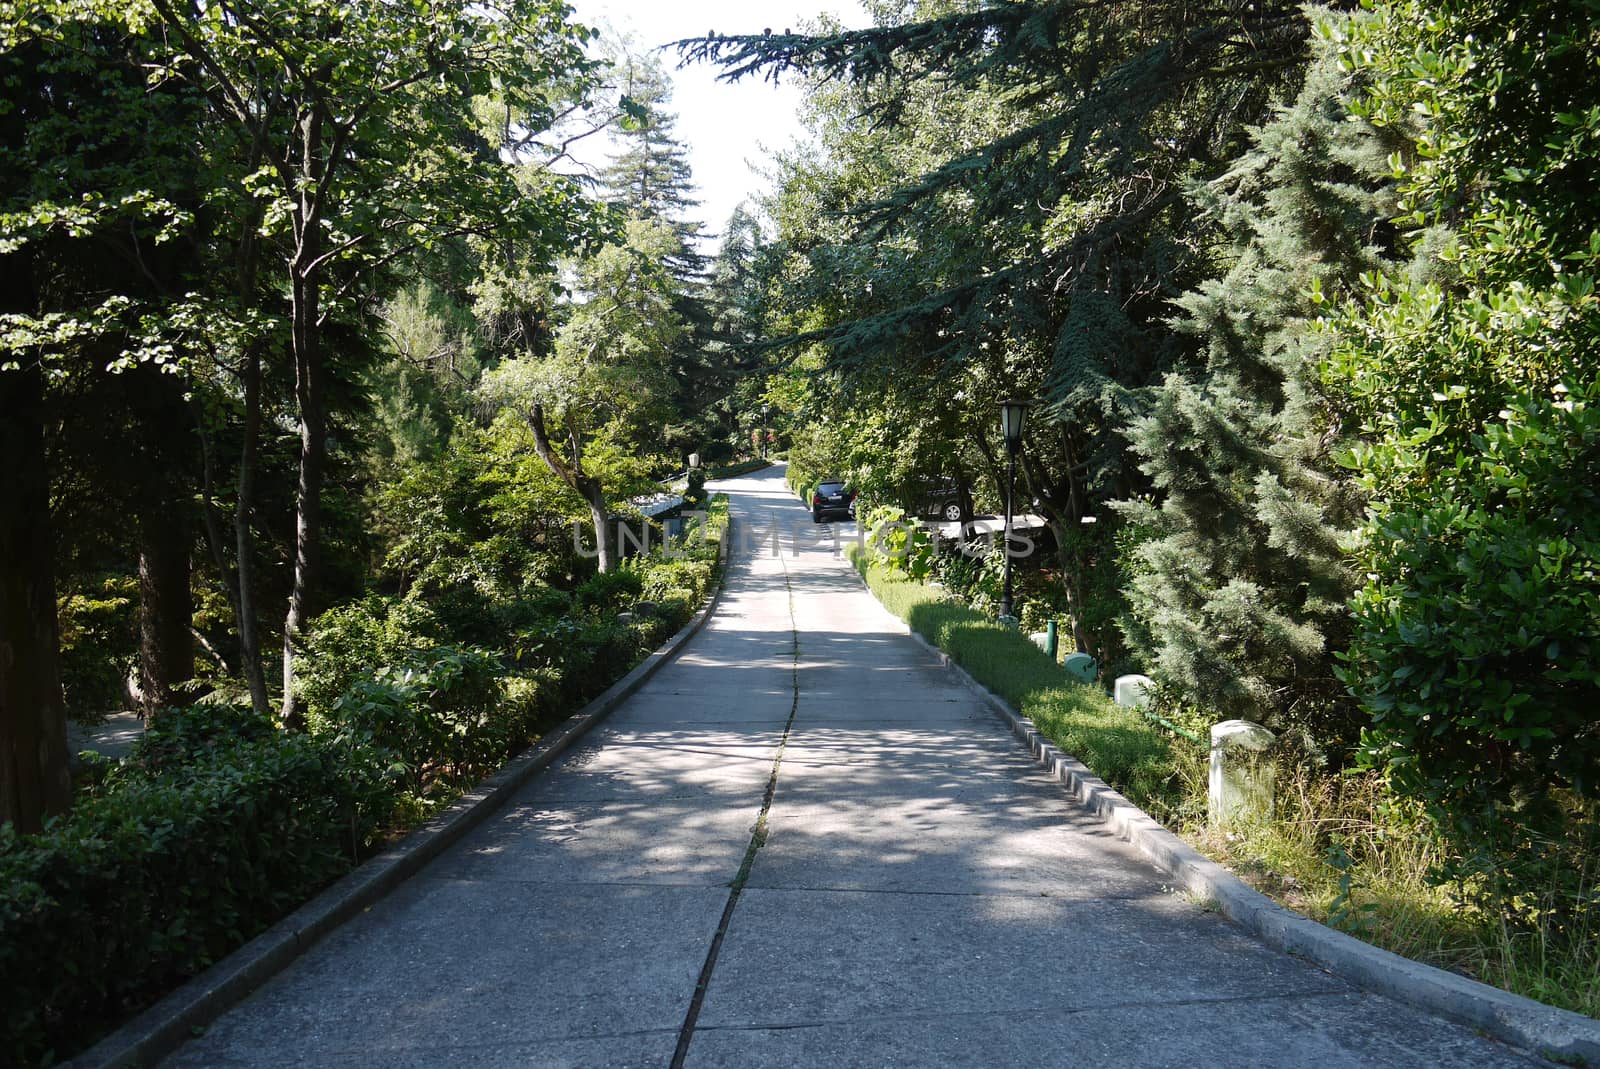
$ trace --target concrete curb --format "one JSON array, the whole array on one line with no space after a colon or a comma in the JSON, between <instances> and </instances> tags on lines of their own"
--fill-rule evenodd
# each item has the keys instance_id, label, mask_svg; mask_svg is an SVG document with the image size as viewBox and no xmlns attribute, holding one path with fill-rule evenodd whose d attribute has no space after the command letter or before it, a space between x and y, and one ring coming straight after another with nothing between
<instances>
[{"instance_id":1,"label":"concrete curb","mask_svg":"<svg viewBox=\"0 0 1600 1069\"><path fill-rule=\"evenodd\" d=\"M714 613L726 586L733 522L731 515L718 550L722 573L703 607L684 627L612 686L435 817L412 831L393 847L373 857L282 920L115 1031L88 1050L65 1063L65 1069L132 1069L153 1064L253 992L326 935L375 903L500 809L513 793L546 768L680 652Z\"/></svg>"},{"instance_id":2,"label":"concrete curb","mask_svg":"<svg viewBox=\"0 0 1600 1069\"><path fill-rule=\"evenodd\" d=\"M1600 1067L1600 1020L1550 1006L1386 951L1284 908L1194 849L1045 738L1032 721L982 685L948 655L906 625L906 633L937 658L1006 723L1039 765L1059 781L1076 802L1108 824L1120 838L1131 843L1189 892L1271 946L1311 962L1358 987L1437 1014L1519 1048L1563 1064ZM872 590L851 561L850 569Z\"/></svg>"}]
</instances>

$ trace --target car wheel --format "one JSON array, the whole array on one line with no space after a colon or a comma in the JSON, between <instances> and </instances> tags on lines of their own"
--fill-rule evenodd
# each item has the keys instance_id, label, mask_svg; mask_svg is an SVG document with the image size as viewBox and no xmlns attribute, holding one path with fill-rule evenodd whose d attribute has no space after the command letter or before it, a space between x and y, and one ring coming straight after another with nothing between
<instances>
[{"instance_id":1,"label":"car wheel","mask_svg":"<svg viewBox=\"0 0 1600 1069\"><path fill-rule=\"evenodd\" d=\"M820 511L813 511L813 522L820 524L824 520Z\"/></svg>"},{"instance_id":2,"label":"car wheel","mask_svg":"<svg viewBox=\"0 0 1600 1069\"><path fill-rule=\"evenodd\" d=\"M963 506L958 502L951 501L941 506L940 517L947 522L959 522L965 519Z\"/></svg>"}]
</instances>

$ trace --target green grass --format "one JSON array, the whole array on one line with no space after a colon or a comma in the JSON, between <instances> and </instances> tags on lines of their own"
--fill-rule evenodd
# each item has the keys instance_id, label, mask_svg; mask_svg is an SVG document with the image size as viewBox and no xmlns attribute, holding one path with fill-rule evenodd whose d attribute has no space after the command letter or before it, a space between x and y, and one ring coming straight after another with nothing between
<instances>
[{"instance_id":1,"label":"green grass","mask_svg":"<svg viewBox=\"0 0 1600 1069\"><path fill-rule=\"evenodd\" d=\"M958 602L935 586L899 577L858 551L852 551L852 560L882 604L932 644L941 649L982 684L1029 718L1048 739L1139 805L1155 813L1173 812L1181 800L1172 747L1167 738L1130 708L1119 707L1099 687L1075 682L1026 636Z\"/></svg>"},{"instance_id":2,"label":"green grass","mask_svg":"<svg viewBox=\"0 0 1600 1069\"><path fill-rule=\"evenodd\" d=\"M1403 956L1455 972L1545 1003L1592 1016L1600 1016L1600 944L1589 931L1566 932L1553 922L1537 930L1515 929L1500 917L1465 908L1428 875L1441 859L1439 841L1419 815L1397 802L1376 776L1338 776L1315 770L1295 769L1280 773L1274 820L1223 831L1192 820L1183 829L1185 838L1263 892L1306 916ZM1204 797L1204 754L1189 759L1198 767L1200 797ZM1329 861L1333 846L1347 859L1341 869Z\"/></svg>"}]
</instances>

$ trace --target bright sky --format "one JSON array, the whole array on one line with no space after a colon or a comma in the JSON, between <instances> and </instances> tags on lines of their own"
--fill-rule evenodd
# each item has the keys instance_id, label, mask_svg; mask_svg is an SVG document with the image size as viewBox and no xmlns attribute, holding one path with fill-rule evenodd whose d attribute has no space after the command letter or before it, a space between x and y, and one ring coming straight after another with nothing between
<instances>
[{"instance_id":1,"label":"bright sky","mask_svg":"<svg viewBox=\"0 0 1600 1069\"><path fill-rule=\"evenodd\" d=\"M735 84L715 82L716 67L700 64L676 71L676 49L662 55L675 82L672 105L678 116L677 135L687 146L701 205L697 212L708 232L717 233L740 202L768 184L753 168L768 169L772 150L785 148L802 132L796 113L802 96L796 84L775 85L748 77ZM576 21L602 29L609 27L633 38L641 49L650 49L674 40L705 35L710 30L730 35L799 29L826 11L854 29L871 25L857 0L611 0L569 0L576 9Z\"/></svg>"}]
</instances>

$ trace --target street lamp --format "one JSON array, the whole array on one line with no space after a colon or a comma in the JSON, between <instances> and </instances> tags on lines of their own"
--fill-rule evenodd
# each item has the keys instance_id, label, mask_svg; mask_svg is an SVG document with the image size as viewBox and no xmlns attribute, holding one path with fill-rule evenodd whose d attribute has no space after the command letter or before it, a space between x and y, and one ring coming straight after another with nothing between
<instances>
[{"instance_id":1,"label":"street lamp","mask_svg":"<svg viewBox=\"0 0 1600 1069\"><path fill-rule=\"evenodd\" d=\"M767 453L769 433L767 427L770 408L769 404L763 404L761 409L762 421L762 435L760 456L764 461L767 457Z\"/></svg>"},{"instance_id":2,"label":"street lamp","mask_svg":"<svg viewBox=\"0 0 1600 1069\"><path fill-rule=\"evenodd\" d=\"M1011 540L1015 475L1016 471L1016 454L1022 439L1028 404L1022 401L1010 400L1000 404L1001 427L1008 458L1008 471L1006 493L1004 530L1004 574L1002 594L999 607L999 615L1003 623L1013 618L1013 594L1011 548Z\"/></svg>"}]
</instances>

